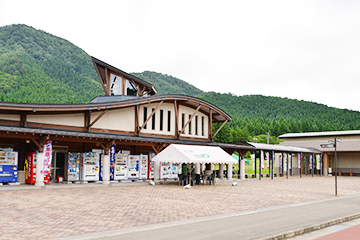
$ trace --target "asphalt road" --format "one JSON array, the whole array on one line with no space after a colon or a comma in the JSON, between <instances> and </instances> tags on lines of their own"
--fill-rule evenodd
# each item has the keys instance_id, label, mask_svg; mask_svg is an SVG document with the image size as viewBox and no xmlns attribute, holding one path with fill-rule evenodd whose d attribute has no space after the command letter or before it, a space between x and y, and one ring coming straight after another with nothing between
<instances>
[{"instance_id":1,"label":"asphalt road","mask_svg":"<svg viewBox=\"0 0 360 240\"><path fill-rule=\"evenodd\" d=\"M360 214L360 195L354 195L300 203L233 213L178 221L116 230L81 235L61 238L66 240L81 239L120 239L125 240L154 239L161 240L170 239L174 240L179 239L183 240L212 239L240 239L244 240L251 239L264 239L284 233L307 228L339 219Z\"/></svg>"}]
</instances>

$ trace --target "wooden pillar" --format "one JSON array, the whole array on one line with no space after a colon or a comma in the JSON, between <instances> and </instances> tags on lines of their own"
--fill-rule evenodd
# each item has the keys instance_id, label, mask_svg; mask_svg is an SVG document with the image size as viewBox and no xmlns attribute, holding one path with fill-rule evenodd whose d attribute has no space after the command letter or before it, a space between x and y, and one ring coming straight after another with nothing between
<instances>
[{"instance_id":1,"label":"wooden pillar","mask_svg":"<svg viewBox=\"0 0 360 240\"><path fill-rule=\"evenodd\" d=\"M323 153L323 165L322 163L323 167L323 175L326 176L328 175L329 162L328 157L328 153Z\"/></svg>"}]
</instances>

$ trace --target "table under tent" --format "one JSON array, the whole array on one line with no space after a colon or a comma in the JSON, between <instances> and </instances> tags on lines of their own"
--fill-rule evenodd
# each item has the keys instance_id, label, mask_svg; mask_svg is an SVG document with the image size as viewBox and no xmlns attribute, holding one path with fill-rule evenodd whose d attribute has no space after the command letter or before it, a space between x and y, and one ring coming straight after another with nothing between
<instances>
[{"instance_id":1,"label":"table under tent","mask_svg":"<svg viewBox=\"0 0 360 240\"><path fill-rule=\"evenodd\" d=\"M179 175L179 183L183 185L190 184L199 184L207 182L211 184L215 184L215 172L212 164L219 164L220 171L224 171L223 165L227 164L227 169L231 169L230 171L227 171L228 175L227 174L228 179L232 179L232 169L232 165L239 162L222 149L216 146L187 145L175 144L171 144L157 155L153 158L155 171L154 174L154 180L156 181L160 180L160 173L161 163L167 163L182 164L182 171ZM183 169L190 169L187 171Z\"/></svg>"}]
</instances>

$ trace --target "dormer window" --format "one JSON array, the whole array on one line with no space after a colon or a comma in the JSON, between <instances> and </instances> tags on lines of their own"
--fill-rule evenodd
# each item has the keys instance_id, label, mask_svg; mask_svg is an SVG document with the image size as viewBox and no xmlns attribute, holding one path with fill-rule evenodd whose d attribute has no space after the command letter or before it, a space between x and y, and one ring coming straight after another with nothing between
<instances>
[{"instance_id":1,"label":"dormer window","mask_svg":"<svg viewBox=\"0 0 360 240\"><path fill-rule=\"evenodd\" d=\"M122 78L118 76L111 74L111 95L122 95L121 92Z\"/></svg>"},{"instance_id":2,"label":"dormer window","mask_svg":"<svg viewBox=\"0 0 360 240\"><path fill-rule=\"evenodd\" d=\"M127 80L126 81L126 95L133 96L137 96L138 94L136 86L131 82Z\"/></svg>"}]
</instances>

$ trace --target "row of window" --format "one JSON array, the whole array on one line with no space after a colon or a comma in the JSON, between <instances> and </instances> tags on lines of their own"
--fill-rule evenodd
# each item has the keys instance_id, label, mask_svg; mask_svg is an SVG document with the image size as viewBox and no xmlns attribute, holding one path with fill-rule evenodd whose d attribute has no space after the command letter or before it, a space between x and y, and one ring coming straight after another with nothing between
<instances>
[{"instance_id":1,"label":"row of window","mask_svg":"<svg viewBox=\"0 0 360 240\"><path fill-rule=\"evenodd\" d=\"M160 123L159 130L162 131L164 130L164 110L160 109ZM171 111L167 111L167 131L170 132L171 130ZM203 115L201 118L201 135L204 136L205 134L205 130L204 128L205 124L205 120ZM195 135L199 135L198 131L199 117L195 115ZM182 125L181 123L182 128L184 127L187 122L191 118L191 114L190 113L187 120L185 119L185 115L183 112L182 117ZM156 117L155 113L153 113L151 121L152 119L151 128L151 129L155 131ZM147 107L144 107L143 112L144 113L143 118L143 122L146 122L148 115ZM192 133L192 121L194 120L191 120L188 125L188 134L191 135ZM144 127L145 130L147 127L147 123ZM152 111L156 110L152 107Z\"/></svg>"}]
</instances>

